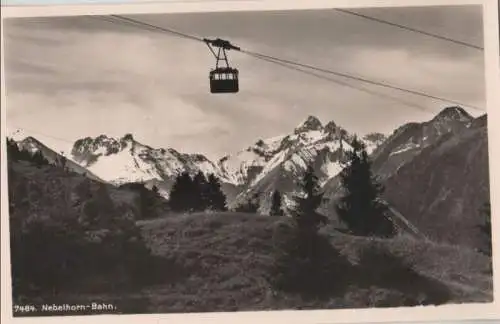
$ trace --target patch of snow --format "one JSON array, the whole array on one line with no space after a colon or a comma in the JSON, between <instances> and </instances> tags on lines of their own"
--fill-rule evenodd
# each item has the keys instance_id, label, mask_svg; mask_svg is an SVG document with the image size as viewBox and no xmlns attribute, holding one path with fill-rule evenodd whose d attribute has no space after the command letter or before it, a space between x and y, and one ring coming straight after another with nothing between
<instances>
[{"instance_id":1,"label":"patch of snow","mask_svg":"<svg viewBox=\"0 0 500 324\"><path fill-rule=\"evenodd\" d=\"M224 178L226 180L230 180L225 178L227 177L221 172L219 168L218 168L211 162L207 160L204 161L200 162L195 162L195 168L199 170L206 175L210 174L214 174L216 176L220 178Z\"/></svg>"},{"instance_id":2,"label":"patch of snow","mask_svg":"<svg viewBox=\"0 0 500 324\"><path fill-rule=\"evenodd\" d=\"M254 152L250 150L250 151L245 150L237 153L237 154L228 156L228 158L221 163L222 172L227 179L231 182L235 184L244 184L248 176L248 168L255 166L263 166L266 164L265 159Z\"/></svg>"},{"instance_id":3,"label":"patch of snow","mask_svg":"<svg viewBox=\"0 0 500 324\"><path fill-rule=\"evenodd\" d=\"M130 150L122 150L121 152L107 156L99 160L87 169L104 180L117 184L121 184L129 182L141 182L154 179L160 179L161 177L151 165L139 158L135 158L131 153Z\"/></svg>"},{"instance_id":4,"label":"patch of snow","mask_svg":"<svg viewBox=\"0 0 500 324\"><path fill-rule=\"evenodd\" d=\"M264 144L266 145L267 149L268 152L272 152L277 150L278 149L280 145L282 140L287 136L285 135L280 135L278 136L277 136L270 138L264 140Z\"/></svg>"},{"instance_id":5,"label":"patch of snow","mask_svg":"<svg viewBox=\"0 0 500 324\"><path fill-rule=\"evenodd\" d=\"M328 162L330 163L325 163L322 168L322 171L326 174L327 178L326 180L328 180L336 176L341 172L343 168L342 167L339 162L333 161Z\"/></svg>"},{"instance_id":6,"label":"patch of snow","mask_svg":"<svg viewBox=\"0 0 500 324\"><path fill-rule=\"evenodd\" d=\"M286 208L293 208L297 205L296 204L292 197L296 194L295 193L291 193L289 194L285 194L282 196L283 204Z\"/></svg>"},{"instance_id":7,"label":"patch of snow","mask_svg":"<svg viewBox=\"0 0 500 324\"><path fill-rule=\"evenodd\" d=\"M93 154L98 155L105 155L107 152L107 148L105 146L101 146L94 152L93 153Z\"/></svg>"},{"instance_id":8,"label":"patch of snow","mask_svg":"<svg viewBox=\"0 0 500 324\"><path fill-rule=\"evenodd\" d=\"M301 138L306 142L303 144L308 144L313 143L319 140L323 137L323 135L322 131L316 130L312 130L314 131L310 131L302 133L303 137Z\"/></svg>"},{"instance_id":9,"label":"patch of snow","mask_svg":"<svg viewBox=\"0 0 500 324\"><path fill-rule=\"evenodd\" d=\"M257 183L261 180L270 172L284 161L287 155L288 151L286 150L282 151L277 154L266 164L265 165L263 169L256 178L252 181L252 185L256 184Z\"/></svg>"},{"instance_id":10,"label":"patch of snow","mask_svg":"<svg viewBox=\"0 0 500 324\"><path fill-rule=\"evenodd\" d=\"M294 173L297 173L300 169L305 170L307 167L307 162L305 161L308 161L313 157L309 150L307 150L303 149L293 153L289 159L284 163L284 166L285 170L290 171Z\"/></svg>"},{"instance_id":11,"label":"patch of snow","mask_svg":"<svg viewBox=\"0 0 500 324\"><path fill-rule=\"evenodd\" d=\"M418 148L418 145L412 144L407 144L398 150L391 153L390 156L402 153L413 149Z\"/></svg>"}]
</instances>

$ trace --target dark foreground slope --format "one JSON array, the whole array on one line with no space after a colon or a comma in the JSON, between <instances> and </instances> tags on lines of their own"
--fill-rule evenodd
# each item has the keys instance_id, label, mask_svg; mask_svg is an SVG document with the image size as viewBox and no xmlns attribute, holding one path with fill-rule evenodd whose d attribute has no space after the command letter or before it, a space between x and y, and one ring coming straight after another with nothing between
<instances>
[{"instance_id":1,"label":"dark foreground slope","mask_svg":"<svg viewBox=\"0 0 500 324\"><path fill-rule=\"evenodd\" d=\"M161 312L254 310L325 308L353 308L395 306L442 303L483 302L491 300L492 285L489 273L489 259L471 250L419 241L404 237L388 240L378 240L354 237L335 232L327 235L333 247L353 265L349 273L338 277L338 289L334 289L328 299L311 299L298 295L285 294L272 290L266 281L267 273L273 262L274 251L287 226L287 220L249 214L223 213L210 215L198 214L142 222L141 226L147 242L154 253L172 259L187 269L186 276L183 280L168 286L148 289L151 311ZM376 273L380 275L378 279L373 279Z\"/></svg>"},{"instance_id":2,"label":"dark foreground slope","mask_svg":"<svg viewBox=\"0 0 500 324\"><path fill-rule=\"evenodd\" d=\"M36 165L27 161L8 161L9 213L13 298L15 304L46 302L55 298L61 303L67 301L57 298L71 292L96 292L125 290L142 285L148 277L143 275L142 268L149 265L153 260L144 242L139 228L135 225L136 211L134 193L116 188L53 165ZM23 315L22 311L14 315Z\"/></svg>"},{"instance_id":3,"label":"dark foreground slope","mask_svg":"<svg viewBox=\"0 0 500 324\"><path fill-rule=\"evenodd\" d=\"M163 276L162 282L143 286L135 290L123 291L102 290L91 293L77 293L65 294L51 300L80 303L103 302L118 305L117 313L161 313L298 309L325 309L408 306L427 304L487 302L492 301L492 286L488 258L467 249L421 242L402 237L391 240L375 240L353 237L337 233L331 233L330 242L351 265L351 269L338 278L338 287L333 289L330 296L318 299L275 291L267 283L268 270L272 266L275 245L284 226L283 221L268 217L248 214L224 213L220 214L193 214L139 222L144 237L153 254L163 261L163 269L143 266L143 276Z\"/></svg>"},{"instance_id":4,"label":"dark foreground slope","mask_svg":"<svg viewBox=\"0 0 500 324\"><path fill-rule=\"evenodd\" d=\"M180 215L164 213L157 219L133 221L133 211L126 208L129 193L124 194L118 189L90 182L90 192L99 194L86 195L88 178L49 166L37 167L21 162L9 164L10 220L13 248L15 299L18 303L43 304L84 304L101 303L113 305L113 309L77 311L28 313L42 315L97 313L102 311L124 313L156 313L331 308L353 308L492 301L492 287L489 258L468 249L430 243L402 237L391 240L374 240L353 237L335 232L324 233L331 245L332 258L344 259L350 266L332 280L335 284L327 297L319 298L276 291L268 284L268 276L278 244L287 232L287 219L249 214L223 213Z\"/></svg>"}]
</instances>

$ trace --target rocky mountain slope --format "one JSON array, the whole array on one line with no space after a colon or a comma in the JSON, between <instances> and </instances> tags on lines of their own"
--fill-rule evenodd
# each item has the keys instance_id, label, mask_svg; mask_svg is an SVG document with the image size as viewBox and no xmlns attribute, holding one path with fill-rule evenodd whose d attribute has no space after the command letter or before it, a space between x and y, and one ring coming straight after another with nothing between
<instances>
[{"instance_id":1,"label":"rocky mountain slope","mask_svg":"<svg viewBox=\"0 0 500 324\"><path fill-rule=\"evenodd\" d=\"M141 143L134 139L130 133L117 139L102 135L95 138L88 137L76 141L72 149L71 154L74 160L84 167L99 175L105 180L116 185L135 182L149 183L149 186L155 185L159 187L163 194L168 195L168 190L172 184L177 174L187 171L193 174L201 171L206 174L213 173L224 182L229 182L217 165L201 154L187 154L179 152L172 148L155 148Z\"/></svg>"},{"instance_id":2,"label":"rocky mountain slope","mask_svg":"<svg viewBox=\"0 0 500 324\"><path fill-rule=\"evenodd\" d=\"M231 204L232 208L258 195L260 198L261 206L260 213L267 214L270 207L270 198L274 190L278 190L283 194L285 204L290 205L292 195L296 192L298 180L309 164L313 164L320 182L325 183L340 172L341 168L340 161L344 151L350 148L349 142L354 136L331 120L324 126L319 119L310 115L306 120L295 128L291 134L257 142L254 146L231 156L227 156L220 161L221 168L230 172L239 182L247 185L246 189L239 194ZM364 139L370 152L374 150L385 138L382 134L369 134Z\"/></svg>"},{"instance_id":3,"label":"rocky mountain slope","mask_svg":"<svg viewBox=\"0 0 500 324\"><path fill-rule=\"evenodd\" d=\"M94 138L88 137L77 140L66 155L77 166L94 174L107 182L117 185L128 183L143 182L149 187L157 186L162 194L166 197L176 175L185 170L193 174L201 171L206 174L213 173L221 180L223 189L232 206L246 199L248 193L257 191L269 194L273 190L293 191L295 178L305 169L306 164L313 162L323 183L340 171L338 161L343 149L349 148L345 141L353 136L332 121L323 126L317 117L309 116L291 132L287 134L257 141L252 145L233 154L229 154L216 161L211 161L202 154L190 154L182 153L173 148L154 148L138 141L130 133L120 138L114 138L103 135ZM381 134L371 134L364 139L371 151L386 138ZM24 139L18 135L18 143ZM341 135L345 139L341 145Z\"/></svg>"},{"instance_id":4,"label":"rocky mountain slope","mask_svg":"<svg viewBox=\"0 0 500 324\"><path fill-rule=\"evenodd\" d=\"M78 174L87 176L89 178L101 182L105 182L100 177L61 153L58 153L54 150L50 148L40 141L32 136L24 137L16 142L19 148L19 149L28 151L34 153L40 151L47 161L51 164L56 165L60 165L64 164L65 168L70 171Z\"/></svg>"},{"instance_id":5,"label":"rocky mountain slope","mask_svg":"<svg viewBox=\"0 0 500 324\"><path fill-rule=\"evenodd\" d=\"M382 178L387 178L396 172L398 169L420 153L425 148L432 145L438 141L443 134L458 134L470 126L474 118L463 109L459 107L449 107L444 109L429 121L421 123L408 123L395 130L391 136L373 153L373 167L375 172Z\"/></svg>"},{"instance_id":6,"label":"rocky mountain slope","mask_svg":"<svg viewBox=\"0 0 500 324\"><path fill-rule=\"evenodd\" d=\"M386 189L384 198L396 212L400 213L424 235L432 240L456 244L467 245L474 248L479 246L477 226L481 221L480 208L489 198L487 115L475 119L459 107L449 107L440 112L435 118L423 123L409 123L399 128L381 145L372 154L374 173L380 178ZM321 210L335 222L337 220L334 206L340 192L338 177L334 177L325 186L325 196L327 200Z\"/></svg>"},{"instance_id":7,"label":"rocky mountain slope","mask_svg":"<svg viewBox=\"0 0 500 324\"><path fill-rule=\"evenodd\" d=\"M458 134L468 128L475 119L463 109L459 107L447 107L430 120L422 123L412 122L405 124L398 128L381 144L371 153L372 165L373 171L382 182L395 174L399 169L411 161L425 149L440 140L443 135L448 134L451 136ZM333 202L337 196L340 188L339 177L332 177L325 186L325 195L329 200Z\"/></svg>"},{"instance_id":8,"label":"rocky mountain slope","mask_svg":"<svg viewBox=\"0 0 500 324\"><path fill-rule=\"evenodd\" d=\"M479 233L475 230L482 221L480 211L484 203L489 202L489 174L487 124L486 115L477 119L466 129L456 134L451 132L443 136L433 144L427 147L410 162L401 167L397 172L386 181L386 199L408 218L413 223L433 240L475 247L479 246Z\"/></svg>"},{"instance_id":9,"label":"rocky mountain slope","mask_svg":"<svg viewBox=\"0 0 500 324\"><path fill-rule=\"evenodd\" d=\"M337 176L341 169L340 160L344 151L349 149L349 143L353 135L332 121L324 124L315 116L309 116L289 133L266 139L257 140L253 145L215 161L211 161L202 154L186 154L171 148L154 148L139 142L130 134L117 139L102 135L95 138L84 138L74 142L69 159L74 168L107 182L117 185L135 182L145 182L150 187L154 184L160 188L160 192L166 197L175 176L182 171L212 173L220 179L230 207L235 207L259 193L261 200L260 213L266 214L270 206L270 196L275 189L283 192L285 204L290 205L290 199L297 189L296 180L311 162L325 190L325 201L322 212L335 220L334 204L339 192L339 180ZM425 234L432 236L432 231L422 230L433 217L438 217L436 213L452 213L457 217L466 217L463 227L469 227L470 223L477 218L476 203L467 203L467 192L482 202L487 194L487 177L486 117L475 119L460 107L447 107L429 121L420 123L412 122L399 127L387 138L381 134L368 134L363 139L372 158L374 173L380 177L387 187L387 199L394 209L398 211ZM57 156L56 151L49 148L33 137L18 140L19 144L42 148L46 156ZM478 159L473 159L471 149L475 142ZM461 170L469 170L469 175L462 177L457 173ZM456 157L454 162L444 159L448 155ZM456 172L454 176L443 177L449 172ZM454 194L447 193L441 188L449 188ZM451 241L463 241L452 237L451 233ZM458 190L460 186L469 189ZM429 201L434 199L442 202Z\"/></svg>"}]
</instances>

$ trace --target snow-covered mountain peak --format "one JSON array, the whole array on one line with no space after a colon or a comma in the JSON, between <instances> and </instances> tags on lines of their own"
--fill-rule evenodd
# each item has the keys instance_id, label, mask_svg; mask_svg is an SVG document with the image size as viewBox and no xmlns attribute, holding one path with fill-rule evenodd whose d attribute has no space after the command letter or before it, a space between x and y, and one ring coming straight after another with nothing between
<instances>
[{"instance_id":1,"label":"snow-covered mountain peak","mask_svg":"<svg viewBox=\"0 0 500 324\"><path fill-rule=\"evenodd\" d=\"M453 106L451 107L447 107L445 108L434 117L433 121L448 121L452 120L467 123L467 122L471 122L474 118L461 107L457 106Z\"/></svg>"},{"instance_id":2,"label":"snow-covered mountain peak","mask_svg":"<svg viewBox=\"0 0 500 324\"><path fill-rule=\"evenodd\" d=\"M149 181L170 182L179 173L186 171L192 174L201 171L206 174L214 174L220 178L225 179L219 168L202 154L189 154L179 152L172 148L154 148L135 140L132 134L126 134L122 137L116 138L101 135L94 138L88 137L77 140L73 146L72 155L75 161L111 183L120 184L130 182L145 182Z\"/></svg>"},{"instance_id":3,"label":"snow-covered mountain peak","mask_svg":"<svg viewBox=\"0 0 500 324\"><path fill-rule=\"evenodd\" d=\"M334 121L329 121L324 127L324 132L327 133L334 134L338 132L340 128Z\"/></svg>"},{"instance_id":4,"label":"snow-covered mountain peak","mask_svg":"<svg viewBox=\"0 0 500 324\"><path fill-rule=\"evenodd\" d=\"M36 143L34 142L42 143L54 151L67 157L68 153L71 151L72 143L71 141L61 138L27 130L20 128L13 130L7 128L7 137L19 143L23 142L25 140L29 142Z\"/></svg>"},{"instance_id":5,"label":"snow-covered mountain peak","mask_svg":"<svg viewBox=\"0 0 500 324\"><path fill-rule=\"evenodd\" d=\"M75 142L71 151L71 154L75 160L88 166L95 162L95 159L100 156L109 156L117 153L123 150L127 145L127 141L110 137L106 135L100 135L94 138L88 137L79 139Z\"/></svg>"},{"instance_id":6,"label":"snow-covered mountain peak","mask_svg":"<svg viewBox=\"0 0 500 324\"><path fill-rule=\"evenodd\" d=\"M119 140L129 142L134 141L135 141L135 140L132 134L130 133L128 133L126 134Z\"/></svg>"},{"instance_id":7,"label":"snow-covered mountain peak","mask_svg":"<svg viewBox=\"0 0 500 324\"><path fill-rule=\"evenodd\" d=\"M313 116L308 116L305 121L288 134L266 139L260 139L253 145L236 153L225 156L217 162L222 172L234 183L240 185L253 185L265 178L267 174L277 167L283 166L286 171L300 172L303 168L303 164L318 159L317 163L325 167L325 175L330 176L337 171L340 149L345 150L349 148L349 144L352 139L352 135L332 121L323 126L320 120ZM370 153L381 142L369 137L367 141Z\"/></svg>"},{"instance_id":8,"label":"snow-covered mountain peak","mask_svg":"<svg viewBox=\"0 0 500 324\"><path fill-rule=\"evenodd\" d=\"M297 134L310 131L320 131L324 128L321 122L317 117L313 116L308 116L306 120L300 124L294 129L294 133Z\"/></svg>"}]
</instances>

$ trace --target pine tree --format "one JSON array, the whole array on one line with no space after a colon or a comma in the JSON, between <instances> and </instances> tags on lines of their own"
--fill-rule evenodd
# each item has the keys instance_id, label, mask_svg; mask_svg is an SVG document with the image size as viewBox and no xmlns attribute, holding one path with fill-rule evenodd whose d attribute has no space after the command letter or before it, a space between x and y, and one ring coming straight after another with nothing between
<instances>
[{"instance_id":1,"label":"pine tree","mask_svg":"<svg viewBox=\"0 0 500 324\"><path fill-rule=\"evenodd\" d=\"M481 214L482 214L484 218L484 222L478 226L480 231L484 238L484 247L480 249L481 252L489 256L492 256L492 238L491 215L491 205L489 202L484 204L481 210Z\"/></svg>"},{"instance_id":2,"label":"pine tree","mask_svg":"<svg viewBox=\"0 0 500 324\"><path fill-rule=\"evenodd\" d=\"M281 193L277 190L275 190L272 195L272 203L270 213L271 216L280 216L284 215L284 212L282 208L282 198Z\"/></svg>"},{"instance_id":3,"label":"pine tree","mask_svg":"<svg viewBox=\"0 0 500 324\"><path fill-rule=\"evenodd\" d=\"M222 191L220 182L214 174L210 174L208 177L207 190L205 191L205 195L207 204L207 208L214 211L227 211L227 204L226 197L223 191Z\"/></svg>"},{"instance_id":4,"label":"pine tree","mask_svg":"<svg viewBox=\"0 0 500 324\"><path fill-rule=\"evenodd\" d=\"M193 179L193 184L192 201L193 207L195 211L203 211L210 207L209 197L210 193L210 189L208 188L209 184L203 172L199 171Z\"/></svg>"},{"instance_id":5,"label":"pine tree","mask_svg":"<svg viewBox=\"0 0 500 324\"><path fill-rule=\"evenodd\" d=\"M346 224L351 232L356 235L389 237L395 234L394 224L386 217L387 207L379 197L383 192L384 188L371 173L371 165L364 144L356 138L353 139L351 151L346 152L346 159L344 162L344 168L340 174L342 186L344 190L344 194L338 201L336 207L340 220Z\"/></svg>"},{"instance_id":6,"label":"pine tree","mask_svg":"<svg viewBox=\"0 0 500 324\"><path fill-rule=\"evenodd\" d=\"M43 155L41 151L39 150L32 155L32 160L35 165L40 166L47 165L49 164L45 157Z\"/></svg>"},{"instance_id":7,"label":"pine tree","mask_svg":"<svg viewBox=\"0 0 500 324\"><path fill-rule=\"evenodd\" d=\"M79 183L75 188L75 192L77 196L77 198L75 202L74 203L74 207L79 206L86 201L91 199L93 195L92 187L91 182L89 179L85 179Z\"/></svg>"},{"instance_id":8,"label":"pine tree","mask_svg":"<svg viewBox=\"0 0 500 324\"><path fill-rule=\"evenodd\" d=\"M315 294L330 288L333 279L330 271L342 267L335 265L341 258L333 250L327 241L318 233L320 226L327 222L327 218L316 211L321 203L323 194L320 190L317 178L312 167L308 166L303 177L299 183L302 193L295 196L295 208L292 212L293 220L290 234L278 251L272 274L272 285L281 290Z\"/></svg>"},{"instance_id":9,"label":"pine tree","mask_svg":"<svg viewBox=\"0 0 500 324\"><path fill-rule=\"evenodd\" d=\"M9 138L8 137L6 142L7 146L7 156L10 160L14 161L18 161L19 160L20 152L19 148L17 144L13 139Z\"/></svg>"},{"instance_id":10,"label":"pine tree","mask_svg":"<svg viewBox=\"0 0 500 324\"><path fill-rule=\"evenodd\" d=\"M161 205L164 200L164 198L160 195L157 187L153 186L151 190L147 189L144 185L140 185L139 192L138 203L139 207L142 220L143 219L149 219L158 218Z\"/></svg>"},{"instance_id":11,"label":"pine tree","mask_svg":"<svg viewBox=\"0 0 500 324\"><path fill-rule=\"evenodd\" d=\"M299 183L303 193L295 196L294 199L296 206L295 210L292 213L296 228L300 231L304 232L315 233L319 228L319 227L327 222L327 218L316 211L322 202L323 194L320 190L317 177L312 166L308 166L303 177Z\"/></svg>"},{"instance_id":12,"label":"pine tree","mask_svg":"<svg viewBox=\"0 0 500 324\"><path fill-rule=\"evenodd\" d=\"M105 184L99 183L96 191L94 195L89 199L85 203L83 209L84 214L85 218L85 222L91 229L95 229L104 228L110 227L116 215L115 205L110 196Z\"/></svg>"},{"instance_id":13,"label":"pine tree","mask_svg":"<svg viewBox=\"0 0 500 324\"><path fill-rule=\"evenodd\" d=\"M169 201L169 205L172 211L179 212L190 212L194 210L194 207L191 201L193 192L193 181L191 177L188 172L184 172L178 175L171 189L170 194Z\"/></svg>"}]
</instances>

